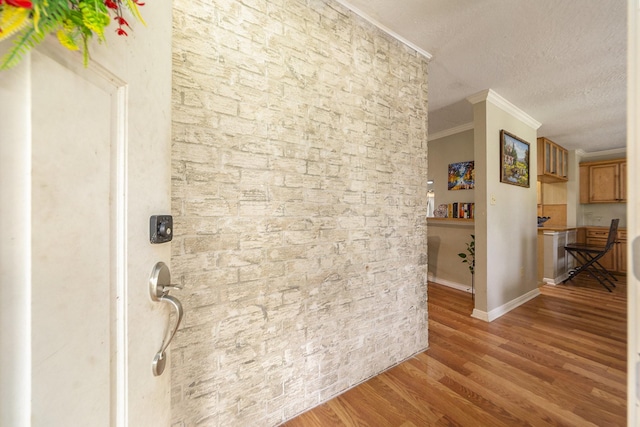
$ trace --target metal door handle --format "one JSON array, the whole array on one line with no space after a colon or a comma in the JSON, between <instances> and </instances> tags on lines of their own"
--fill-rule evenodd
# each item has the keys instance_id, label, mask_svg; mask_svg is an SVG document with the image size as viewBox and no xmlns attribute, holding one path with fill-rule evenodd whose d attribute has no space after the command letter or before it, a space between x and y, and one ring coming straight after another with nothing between
<instances>
[{"instance_id":1,"label":"metal door handle","mask_svg":"<svg viewBox=\"0 0 640 427\"><path fill-rule=\"evenodd\" d=\"M153 374L157 376L161 375L165 369L166 361L166 356L165 352L172 340L180 324L183 317L183 309L181 304L177 298L169 295L166 295L159 298L159 302L165 302L171 304L176 309L177 315L177 319L174 327L170 330L168 329L160 349L155 356L152 365Z\"/></svg>"},{"instance_id":2,"label":"metal door handle","mask_svg":"<svg viewBox=\"0 0 640 427\"><path fill-rule=\"evenodd\" d=\"M155 377L161 375L164 371L166 363L166 351L179 327L184 314L182 306L178 299L167 294L173 289L181 289L180 286L170 284L171 281L169 268L162 262L158 262L154 267L150 279L150 294L152 300L170 304L176 311L177 318L173 328L168 328L163 339L160 349L155 356L152 365L152 371Z\"/></svg>"}]
</instances>

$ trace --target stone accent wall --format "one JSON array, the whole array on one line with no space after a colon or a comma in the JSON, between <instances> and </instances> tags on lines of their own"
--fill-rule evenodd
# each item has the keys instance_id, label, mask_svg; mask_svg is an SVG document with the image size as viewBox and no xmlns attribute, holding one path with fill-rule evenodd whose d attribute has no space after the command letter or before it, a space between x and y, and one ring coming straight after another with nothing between
<instances>
[{"instance_id":1,"label":"stone accent wall","mask_svg":"<svg viewBox=\"0 0 640 427\"><path fill-rule=\"evenodd\" d=\"M171 348L173 426L275 426L425 349L428 345L426 292L427 60L331 0L174 0L172 192L175 233L172 248L172 276L185 287L180 293L187 314Z\"/></svg>"}]
</instances>

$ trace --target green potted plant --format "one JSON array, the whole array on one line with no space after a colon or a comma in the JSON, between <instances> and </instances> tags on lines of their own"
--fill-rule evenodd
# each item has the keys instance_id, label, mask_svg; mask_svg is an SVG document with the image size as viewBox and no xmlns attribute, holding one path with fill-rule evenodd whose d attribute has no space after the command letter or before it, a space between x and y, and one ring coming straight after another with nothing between
<instances>
[{"instance_id":1,"label":"green potted plant","mask_svg":"<svg viewBox=\"0 0 640 427\"><path fill-rule=\"evenodd\" d=\"M474 279L475 257L475 235L471 235L471 241L467 243L466 253L464 252L458 253L458 255L462 260L463 263L467 263L472 276L472 300L475 296L474 287Z\"/></svg>"}]
</instances>

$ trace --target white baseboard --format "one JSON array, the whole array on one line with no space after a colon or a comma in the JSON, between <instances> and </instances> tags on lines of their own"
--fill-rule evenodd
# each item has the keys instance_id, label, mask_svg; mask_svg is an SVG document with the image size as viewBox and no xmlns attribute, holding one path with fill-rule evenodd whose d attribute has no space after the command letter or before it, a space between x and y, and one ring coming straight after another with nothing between
<instances>
[{"instance_id":1,"label":"white baseboard","mask_svg":"<svg viewBox=\"0 0 640 427\"><path fill-rule=\"evenodd\" d=\"M445 286L466 292L471 294L472 288L468 285L450 281L448 280L435 277L432 273L428 273L428 281L429 281Z\"/></svg>"},{"instance_id":2,"label":"white baseboard","mask_svg":"<svg viewBox=\"0 0 640 427\"><path fill-rule=\"evenodd\" d=\"M537 288L521 296L516 298L497 308L492 310L489 312L478 310L474 308L471 317L473 317L483 321L490 322L498 318L517 307L540 295L540 290Z\"/></svg>"},{"instance_id":3,"label":"white baseboard","mask_svg":"<svg viewBox=\"0 0 640 427\"><path fill-rule=\"evenodd\" d=\"M490 322L488 313L486 311L482 311L475 308L474 307L471 317L488 322Z\"/></svg>"},{"instance_id":4,"label":"white baseboard","mask_svg":"<svg viewBox=\"0 0 640 427\"><path fill-rule=\"evenodd\" d=\"M569 276L569 272L566 272L561 275L555 278L543 278L543 282L548 285L552 285L554 286L560 284L566 280Z\"/></svg>"}]
</instances>

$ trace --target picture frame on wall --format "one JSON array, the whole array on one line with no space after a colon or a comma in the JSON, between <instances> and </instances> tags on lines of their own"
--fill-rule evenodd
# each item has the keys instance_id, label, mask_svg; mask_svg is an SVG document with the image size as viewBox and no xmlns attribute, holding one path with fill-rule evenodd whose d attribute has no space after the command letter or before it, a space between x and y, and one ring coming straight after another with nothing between
<instances>
[{"instance_id":1,"label":"picture frame on wall","mask_svg":"<svg viewBox=\"0 0 640 427\"><path fill-rule=\"evenodd\" d=\"M467 161L463 162L453 163L448 165L448 190L453 190L474 189L475 180L474 161Z\"/></svg>"},{"instance_id":2,"label":"picture frame on wall","mask_svg":"<svg viewBox=\"0 0 640 427\"><path fill-rule=\"evenodd\" d=\"M503 129L500 132L500 163L501 167L500 174L500 181L509 184L529 188L530 186L530 144L527 142Z\"/></svg>"}]
</instances>

